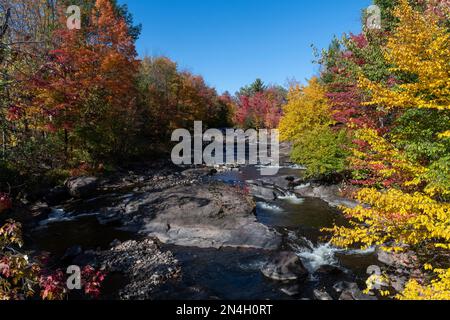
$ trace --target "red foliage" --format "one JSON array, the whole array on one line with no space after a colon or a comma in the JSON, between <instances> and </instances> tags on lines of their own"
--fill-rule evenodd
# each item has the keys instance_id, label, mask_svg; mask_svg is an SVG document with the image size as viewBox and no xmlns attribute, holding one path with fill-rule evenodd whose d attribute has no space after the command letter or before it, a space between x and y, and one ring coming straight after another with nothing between
<instances>
[{"instance_id":1,"label":"red foliage","mask_svg":"<svg viewBox=\"0 0 450 320\"><path fill-rule=\"evenodd\" d=\"M61 300L68 294L67 283L67 277L62 270L56 270L54 273L40 276L39 284L41 288L41 295L42 299ZM99 271L88 265L83 268L81 272L81 282L83 293L87 296L93 298L98 298L101 292L101 286L106 276L105 272Z\"/></svg>"},{"instance_id":2,"label":"red foliage","mask_svg":"<svg viewBox=\"0 0 450 320\"><path fill-rule=\"evenodd\" d=\"M39 284L41 288L41 295L42 299L60 300L63 299L66 293L66 286L65 277L64 273L60 270L59 270L54 273L46 276L41 276L39 280Z\"/></svg>"},{"instance_id":3,"label":"red foliage","mask_svg":"<svg viewBox=\"0 0 450 320\"><path fill-rule=\"evenodd\" d=\"M236 124L245 128L270 129L277 128L280 120L283 114L283 106L285 103L285 98L277 89L270 88L262 92L258 92L251 96L239 96L238 107L236 111L234 120Z\"/></svg>"}]
</instances>

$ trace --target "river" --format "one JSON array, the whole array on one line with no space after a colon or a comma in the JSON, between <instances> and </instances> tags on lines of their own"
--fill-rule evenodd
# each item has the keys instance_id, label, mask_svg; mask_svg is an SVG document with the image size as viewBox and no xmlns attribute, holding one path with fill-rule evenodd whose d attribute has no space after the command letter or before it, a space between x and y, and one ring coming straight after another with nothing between
<instances>
[{"instance_id":1,"label":"river","mask_svg":"<svg viewBox=\"0 0 450 320\"><path fill-rule=\"evenodd\" d=\"M339 250L328 243L320 229L336 224L341 225L347 223L339 210L316 198L299 198L293 194L271 201L255 198L256 206L256 215L259 222L276 229L283 235L282 250L295 252L311 274L305 283L281 283L265 278L260 270L271 254L266 251L251 249L204 249L166 245L162 245L162 250L171 250L181 266L183 275L181 280L170 281L159 288L153 295L154 299L302 299L314 299L313 289L320 289L332 293L333 285L339 281L357 282L362 288L367 275L366 269L377 262L373 250L364 251L356 250ZM123 231L118 223L100 223L96 217L103 207L110 206L115 202L132 195L132 189L85 200L76 201L64 206L52 208L52 214L29 234L30 248L51 253L55 264L60 264L67 249L78 245L85 250L108 249L111 242L116 239L121 240L135 239L136 235ZM245 185L247 181L261 178L258 166L246 166L239 169L230 170L217 174L209 179L235 185ZM116 292L125 279L118 274L109 278L105 286L103 298L107 299L116 298ZM302 169L293 166L280 168L278 175L300 177L303 173ZM334 266L340 268L343 272L335 273L320 272L320 266Z\"/></svg>"}]
</instances>

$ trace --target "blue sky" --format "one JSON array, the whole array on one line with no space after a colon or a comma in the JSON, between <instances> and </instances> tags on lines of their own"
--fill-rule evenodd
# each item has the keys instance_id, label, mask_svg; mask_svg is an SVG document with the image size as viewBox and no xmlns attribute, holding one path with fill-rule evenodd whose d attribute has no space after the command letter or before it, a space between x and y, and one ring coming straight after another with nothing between
<instances>
[{"instance_id":1,"label":"blue sky","mask_svg":"<svg viewBox=\"0 0 450 320\"><path fill-rule=\"evenodd\" d=\"M285 85L288 79L294 78L302 82L319 71L317 65L313 64L314 57L311 45L321 48L327 47L334 35L340 36L345 32L359 33L361 29L361 12L371 4L371 0L121 0L118 2L127 4L136 22L143 25L142 34L136 45L140 55L162 55L167 56L177 62L181 68L203 76L208 84L216 88L220 93L227 90L233 93L242 86L260 78L269 83Z\"/></svg>"}]
</instances>

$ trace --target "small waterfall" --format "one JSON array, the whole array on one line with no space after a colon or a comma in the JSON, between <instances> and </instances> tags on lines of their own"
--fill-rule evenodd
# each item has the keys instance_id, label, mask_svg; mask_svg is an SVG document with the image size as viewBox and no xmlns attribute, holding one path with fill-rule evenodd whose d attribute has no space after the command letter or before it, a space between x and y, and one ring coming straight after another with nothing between
<instances>
[{"instance_id":1,"label":"small waterfall","mask_svg":"<svg viewBox=\"0 0 450 320\"><path fill-rule=\"evenodd\" d=\"M337 248L330 243L320 243L316 245L309 240L303 237L299 238L297 236L294 232L289 232L287 237L289 245L300 258L310 273L314 273L323 265L339 266L339 262L336 257L336 253L350 255L364 255L373 253L376 248L372 248L365 250L349 250Z\"/></svg>"}]
</instances>

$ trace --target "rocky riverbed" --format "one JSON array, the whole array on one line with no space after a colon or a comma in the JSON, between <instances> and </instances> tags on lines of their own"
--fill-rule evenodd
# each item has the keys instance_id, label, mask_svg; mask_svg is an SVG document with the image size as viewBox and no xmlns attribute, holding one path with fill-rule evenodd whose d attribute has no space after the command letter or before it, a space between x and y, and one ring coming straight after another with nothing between
<instances>
[{"instance_id":1,"label":"rocky riverbed","mask_svg":"<svg viewBox=\"0 0 450 320\"><path fill-rule=\"evenodd\" d=\"M104 298L123 299L315 299L319 300L342 299L376 299L362 293L369 265L383 265L377 257L375 250L342 250L327 244L320 229L336 224L344 224L345 220L336 206L357 204L339 196L338 186L326 186L305 182L302 178L302 168L285 163L275 177L260 177L258 165L235 168L177 167L165 162L138 165L108 177L80 177L69 180L65 185L48 191L43 200L30 205L34 218L26 222L26 237L29 249L36 252L47 251L51 254L53 265L63 267L71 264L84 265L89 264L105 270L111 275L107 279ZM399 288L405 275L399 274ZM381 253L381 260L388 261L387 257Z\"/></svg>"}]
</instances>

